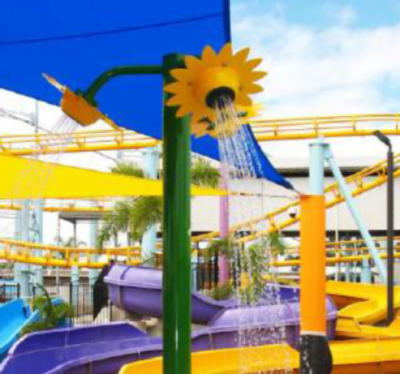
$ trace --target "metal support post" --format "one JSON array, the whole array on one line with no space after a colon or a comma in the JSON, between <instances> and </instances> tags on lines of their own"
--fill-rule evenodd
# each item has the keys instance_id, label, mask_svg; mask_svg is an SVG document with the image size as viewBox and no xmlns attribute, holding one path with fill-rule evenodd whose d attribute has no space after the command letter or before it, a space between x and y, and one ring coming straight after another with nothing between
<instances>
[{"instance_id":1,"label":"metal support post","mask_svg":"<svg viewBox=\"0 0 400 374\"><path fill-rule=\"evenodd\" d=\"M362 260L361 279L361 283L365 283L369 284L372 283L372 274L370 266L369 261L368 259L364 259Z\"/></svg>"},{"instance_id":2,"label":"metal support post","mask_svg":"<svg viewBox=\"0 0 400 374\"><path fill-rule=\"evenodd\" d=\"M97 239L99 231L99 223L97 220L93 220L90 222L89 235L89 247L95 248L97 245ZM92 287L93 286L97 279L99 274L99 270L95 269L90 269L89 272L89 283ZM99 256L98 254L94 254L92 255L91 256L91 261L96 262L98 261Z\"/></svg>"},{"instance_id":3,"label":"metal support post","mask_svg":"<svg viewBox=\"0 0 400 374\"><path fill-rule=\"evenodd\" d=\"M387 324L390 325L394 319L394 175L394 164L393 159L394 157L391 142L390 144L387 156L388 169L387 174L388 178L387 183L387 267L388 271L387 288Z\"/></svg>"},{"instance_id":4,"label":"metal support post","mask_svg":"<svg viewBox=\"0 0 400 374\"><path fill-rule=\"evenodd\" d=\"M78 267L76 266L72 266L71 269L71 281L72 299L72 303L74 307L78 305L78 295L79 291L80 275L80 271ZM77 248L77 223L78 222L74 221L73 226L73 246Z\"/></svg>"},{"instance_id":5,"label":"metal support post","mask_svg":"<svg viewBox=\"0 0 400 374\"><path fill-rule=\"evenodd\" d=\"M34 218L32 224L33 234L32 241L38 243L43 243L43 211L44 203L42 199L37 199L34 203L33 216ZM43 286L43 266L32 266L34 274L33 279L34 286L37 284ZM32 116L32 121L35 127L35 134L39 133L39 103L36 99L35 104L35 109ZM35 254L40 258L42 254L42 251L38 250ZM39 154L34 158L39 159Z\"/></svg>"},{"instance_id":6,"label":"metal support post","mask_svg":"<svg viewBox=\"0 0 400 374\"><path fill-rule=\"evenodd\" d=\"M341 172L335 160L332 151L327 144L325 147L325 158L329 165L336 180L339 184L340 190L346 201L346 202L354 221L358 228L365 242L370 254L375 262L378 269L379 274L383 282L387 282L387 274L386 269L370 233L364 223L354 198L351 193Z\"/></svg>"},{"instance_id":7,"label":"metal support post","mask_svg":"<svg viewBox=\"0 0 400 374\"><path fill-rule=\"evenodd\" d=\"M332 358L326 334L326 227L324 187L324 144L322 138L310 145L310 196L301 196L301 239L300 256L301 262L300 285L301 334L300 343L300 374L330 374L332 369Z\"/></svg>"},{"instance_id":8,"label":"metal support post","mask_svg":"<svg viewBox=\"0 0 400 374\"><path fill-rule=\"evenodd\" d=\"M19 264L20 278L20 282L21 296L25 301L29 300L31 296L30 279L30 266L27 264ZM21 241L30 241L30 234L29 230L30 226L30 200L24 200L22 204L21 225Z\"/></svg>"},{"instance_id":9,"label":"metal support post","mask_svg":"<svg viewBox=\"0 0 400 374\"><path fill-rule=\"evenodd\" d=\"M32 241L36 243L43 243L43 210L44 204L43 200L39 199L35 201L33 227L34 236ZM43 275L43 267L37 265L33 267L34 269L34 285L38 284L43 286L44 282ZM41 250L36 251L36 254L39 258L42 254Z\"/></svg>"},{"instance_id":10,"label":"metal support post","mask_svg":"<svg viewBox=\"0 0 400 374\"><path fill-rule=\"evenodd\" d=\"M163 360L164 374L191 374L191 258L190 225L190 167L191 161L190 138L190 121L188 117L176 118L177 108L164 106L163 150L164 178L164 216L163 297L163 343L164 347ZM164 85L174 81L169 70L183 66L183 58L175 53L164 57ZM165 100L169 98L170 94L165 94Z\"/></svg>"},{"instance_id":11,"label":"metal support post","mask_svg":"<svg viewBox=\"0 0 400 374\"><path fill-rule=\"evenodd\" d=\"M157 179L158 177L160 155L161 153L159 147L151 147L153 148L148 148L143 151L144 161L144 174L146 178L153 179ZM150 261L154 257L156 252L157 234L157 228L155 224L146 230L143 236L142 241L142 245L141 254L143 261Z\"/></svg>"},{"instance_id":12,"label":"metal support post","mask_svg":"<svg viewBox=\"0 0 400 374\"><path fill-rule=\"evenodd\" d=\"M14 236L15 240L21 240L22 238L22 210L17 210L15 214L14 232ZM20 265L22 264L16 263L14 265L14 272L13 270L14 276L14 280L19 286L20 288L21 280L21 272Z\"/></svg>"}]
</instances>

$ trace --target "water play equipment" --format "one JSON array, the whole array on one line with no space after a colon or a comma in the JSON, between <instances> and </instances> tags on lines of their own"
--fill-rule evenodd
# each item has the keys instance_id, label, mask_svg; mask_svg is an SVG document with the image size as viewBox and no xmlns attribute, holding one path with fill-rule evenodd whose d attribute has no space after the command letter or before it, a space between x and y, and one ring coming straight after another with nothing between
<instances>
[{"instance_id":1,"label":"water play equipment","mask_svg":"<svg viewBox=\"0 0 400 374\"><path fill-rule=\"evenodd\" d=\"M248 94L259 92L261 88L253 84L256 77L251 70L258 64L247 60L248 51L240 52L233 57L229 45L218 56L211 47L205 48L200 60L196 57L186 58L174 52L178 50L198 55L210 39L213 48L217 50L230 41L229 22L229 1L198 2L194 7L192 2L176 0L174 4L159 1L156 8L149 2L138 4L129 13L128 4L120 8L125 11L115 14L118 4L110 8L100 4L92 9L73 1L63 14L66 19L74 17L74 24L69 24L48 22L59 15L50 8L44 13L41 1L25 9L32 15L22 23L15 15L21 10L10 3L6 17L3 21L8 37L0 43L0 49L7 48L2 64L0 86L58 104L58 98L51 94L39 79L44 68L54 71L58 76L66 78L72 87L87 85L93 78L97 77L87 89L80 91L64 90L60 105L65 112L83 125L88 125L100 118L100 108L107 111L119 123L164 140L164 215L163 280L164 354L163 367L166 374L191 373L190 319L191 315L190 268L190 151L196 149L215 159L219 159L217 142L207 135L237 132L246 133L251 148L260 161L261 168L255 176L265 178L287 188L293 188L272 166L255 140L251 128L238 121L221 130L219 122L234 104L251 105ZM267 233L289 225L293 221L284 221L277 225L269 218L270 228L263 232L251 233L243 242L256 239ZM113 89L103 90L102 95L95 96L112 79L123 75L131 77L128 87L116 82ZM154 101L144 92L150 88L151 96L161 102L162 86L169 87L163 101L181 108L172 108L160 105L154 110ZM251 77L238 74L231 61L234 57L241 62L254 66L245 72ZM128 47L135 46L136 66L125 66L131 63ZM338 203L343 200L338 187L333 199L328 201ZM384 179L379 176L367 186L371 189ZM205 136L200 140L194 138L192 149L190 132ZM318 299L319 311L323 314L325 297ZM132 116L130 108L134 102L139 115ZM141 84L138 75L146 75L146 84ZM105 51L109 58L93 59ZM29 69L24 69L27 54L30 58ZM141 37L132 39L132 33L139 30ZM141 89L137 90L132 81L138 79ZM107 66L124 66L103 72ZM20 193L9 198L23 198L27 196ZM197 76L204 63L206 68L202 75ZM372 251L379 268L380 258ZM190 113L196 122L190 127ZM198 27L187 27L187 34L185 25L194 23ZM82 188L80 197L90 190ZM125 25L135 20L134 28ZM249 151L250 165L255 161ZM325 333L320 322L318 332ZM74 5L79 5L80 12L76 12ZM359 190L365 191L366 186L358 186ZM129 106L124 101L125 97L129 97ZM105 62L93 65L93 60ZM213 361L213 371L219 365ZM281 365L274 362L273 370ZM42 197L55 197L50 193ZM93 185L97 186L100 181L96 180ZM186 68L185 73L176 73ZM100 25L97 20L105 20ZM319 323L324 317L319 315ZM89 365L85 370L93 370ZM245 227L251 228L254 222ZM70 105L74 101L78 106ZM203 33L197 32L202 27Z\"/></svg>"}]
</instances>

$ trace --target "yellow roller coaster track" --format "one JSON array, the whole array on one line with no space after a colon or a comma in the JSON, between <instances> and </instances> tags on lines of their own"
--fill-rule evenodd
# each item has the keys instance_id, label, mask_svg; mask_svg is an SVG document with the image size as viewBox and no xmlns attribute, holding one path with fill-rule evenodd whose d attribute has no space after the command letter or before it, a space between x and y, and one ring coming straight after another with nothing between
<instances>
[{"instance_id":1,"label":"yellow roller coaster track","mask_svg":"<svg viewBox=\"0 0 400 374\"><path fill-rule=\"evenodd\" d=\"M319 117L300 117L254 120L251 125L258 141L309 139L321 136L328 137L370 136L377 129L388 135L400 135L400 114L360 114L358 115L343 115ZM68 136L68 145L64 146L66 141L65 134L45 134L41 133L26 135L0 135L0 151L11 155L24 156L39 154L59 153L62 147L62 152L69 153L134 149L152 147L160 143L159 141L132 131L124 130L119 131L113 130L91 130L74 133Z\"/></svg>"},{"instance_id":2,"label":"yellow roller coaster track","mask_svg":"<svg viewBox=\"0 0 400 374\"><path fill-rule=\"evenodd\" d=\"M266 141L287 140L299 140L316 138L322 136L328 138L343 137L366 136L372 135L374 131L378 129L383 133L387 135L400 135L400 114L358 114L356 115L344 115L313 117L300 117L253 120L251 124L257 140L260 142Z\"/></svg>"},{"instance_id":3,"label":"yellow roller coaster track","mask_svg":"<svg viewBox=\"0 0 400 374\"><path fill-rule=\"evenodd\" d=\"M62 248L55 246L43 245L6 239L0 239L4 249L0 251L0 259L15 262L21 262L47 266L53 266L66 267L75 266L93 268L100 268L111 258L122 255L130 263L140 264L140 248L128 248L106 249L102 252L102 261L91 261L91 255L99 253L97 249L79 248ZM252 220L244 224L232 228L232 230L250 229L255 225L266 221L270 224L268 229L241 239L243 241L249 241L267 233L284 229L298 222L300 217L288 218L288 210L299 205L297 200L263 216ZM386 162L381 162L347 178L347 182L354 187L352 191L354 197L386 183ZM364 252L366 248L355 248L343 249L343 246L358 244L359 241L350 241L348 242L332 243L328 251L341 255L335 258L329 259L330 263L343 262L356 262L369 257L359 254L353 255L354 252ZM344 200L340 193L338 185L335 183L328 186L325 190L327 198L327 208L333 207ZM193 237L193 242L212 240L219 236L218 232ZM299 264L295 261L281 262L274 264L278 266L293 266ZM400 153L395 158L395 165L400 165ZM105 208L88 207L87 209L92 211ZM400 168L395 171L395 177L400 176ZM41 250L44 255L38 257L37 252ZM343 256L347 251L353 253L349 256ZM60 208L49 207L50 212ZM292 248L290 252L296 254L297 250ZM65 207L66 211L73 208Z\"/></svg>"},{"instance_id":4,"label":"yellow roller coaster track","mask_svg":"<svg viewBox=\"0 0 400 374\"><path fill-rule=\"evenodd\" d=\"M155 146L160 143L158 140L127 130L116 131L116 130L91 130L87 131L77 132L68 135L68 139L66 139L66 135L62 133L42 133L18 135L0 135L0 151L10 155L23 156L51 154L60 152L65 153L71 153L133 149L138 149Z\"/></svg>"},{"instance_id":5,"label":"yellow roller coaster track","mask_svg":"<svg viewBox=\"0 0 400 374\"><path fill-rule=\"evenodd\" d=\"M26 242L9 239L0 238L0 244L2 248L0 251L0 259L11 262L26 263L35 265L61 267L70 267L74 266L88 268L101 268L108 263L110 259L115 259L119 256L123 257L127 264L136 265L142 263L140 248L136 247L106 248L101 250L94 248L76 248L62 247L51 245L45 245L37 243ZM100 255L101 260L92 260L92 255Z\"/></svg>"},{"instance_id":6,"label":"yellow roller coaster track","mask_svg":"<svg viewBox=\"0 0 400 374\"><path fill-rule=\"evenodd\" d=\"M296 224L301 219L299 214L291 218L288 212L299 206L299 199L294 201L262 216L251 220L243 224L238 225L231 228L232 232L240 230L252 230L252 228L264 222L267 229L253 233L240 239L243 242L248 242L272 232L279 231ZM352 195L355 197L382 185L387 182L387 162L383 161L376 164L346 178L346 182L352 189ZM338 183L332 183L325 188L326 204L326 208L328 209L337 205L345 200L341 193ZM213 232L192 238L195 242L211 240L220 236L220 232ZM395 169L394 178L400 177L400 153L395 155L394 160Z\"/></svg>"},{"instance_id":7,"label":"yellow roller coaster track","mask_svg":"<svg viewBox=\"0 0 400 374\"><path fill-rule=\"evenodd\" d=\"M0 259L12 262L18 262L49 267L68 267L75 266L85 268L101 268L105 265L112 259L121 258L129 264L136 265L141 264L141 251L140 247L131 247L105 248L101 250L94 248L66 247L21 241L10 239L0 238ZM355 248L344 248L344 246L355 245L359 244L359 240L345 241L328 244L327 252L338 255L334 258L328 258L326 263L331 264L351 262L358 262L371 257L367 254L361 254L367 251L367 247ZM288 260L284 261L275 262L271 265L278 267L295 266L300 266L299 260ZM298 249L289 248L287 254L298 254ZM400 248L397 247L395 256L400 259ZM93 261L93 255L101 256L100 260ZM378 242L386 240L384 238L375 238L374 240ZM385 246L381 246L378 250L384 250ZM400 236L395 238L400 241ZM386 258L384 253L381 258ZM163 256L160 252L158 255Z\"/></svg>"}]
</instances>

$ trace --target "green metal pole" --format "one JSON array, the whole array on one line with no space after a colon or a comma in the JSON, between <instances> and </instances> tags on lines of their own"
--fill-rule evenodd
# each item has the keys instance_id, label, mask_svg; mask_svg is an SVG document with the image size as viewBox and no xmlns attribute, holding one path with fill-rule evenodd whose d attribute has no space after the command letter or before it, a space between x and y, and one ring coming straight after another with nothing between
<instances>
[{"instance_id":1,"label":"green metal pole","mask_svg":"<svg viewBox=\"0 0 400 374\"><path fill-rule=\"evenodd\" d=\"M164 351L163 356L164 374L190 374L191 370L191 273L190 232L190 126L189 118L176 118L177 107L168 107L164 105L163 153L164 173L164 216L163 297L163 341ZM164 57L164 84L170 83L173 79L168 72L172 69L183 66L183 57L174 53ZM169 94L165 94L165 100L169 99Z\"/></svg>"},{"instance_id":2,"label":"green metal pole","mask_svg":"<svg viewBox=\"0 0 400 374\"><path fill-rule=\"evenodd\" d=\"M163 70L161 66L155 65L149 65L141 66L132 66L120 67L112 69L103 73L98 77L96 79L85 92L82 93L85 99L95 105L95 97L97 94L103 87L106 84L111 80L125 75L131 76L132 75L158 75L163 74Z\"/></svg>"}]
</instances>

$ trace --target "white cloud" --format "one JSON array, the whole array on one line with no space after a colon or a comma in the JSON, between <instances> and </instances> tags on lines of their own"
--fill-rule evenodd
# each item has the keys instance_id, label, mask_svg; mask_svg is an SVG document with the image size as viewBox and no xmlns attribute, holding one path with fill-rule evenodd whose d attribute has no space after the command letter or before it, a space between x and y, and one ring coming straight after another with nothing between
<instances>
[{"instance_id":1,"label":"white cloud","mask_svg":"<svg viewBox=\"0 0 400 374\"><path fill-rule=\"evenodd\" d=\"M391 113L400 111L400 96L392 92L400 92L400 22L396 25L371 28L363 28L355 26L357 15L352 8L343 8L338 14L337 22L328 22L325 27L289 22L285 16L285 9L279 7L272 11L263 12L263 6L258 6L256 11L242 6L240 10L233 6L232 25L235 48L251 46L253 55L264 57L262 68L270 73L262 82L265 91L254 99L263 103L266 117L310 116L336 114L373 113ZM330 142L335 153L343 157L352 157L355 153L360 157L376 156L381 158L385 150L373 139L332 139ZM262 147L276 160L287 157L307 157L308 147L302 142L264 143ZM396 148L400 147L400 140L392 139Z\"/></svg>"},{"instance_id":2,"label":"white cloud","mask_svg":"<svg viewBox=\"0 0 400 374\"><path fill-rule=\"evenodd\" d=\"M339 9L335 2L330 2L325 4L324 8L326 16L330 19L337 24L344 26L354 24L358 19L358 15L356 11L350 5L346 5L340 8Z\"/></svg>"},{"instance_id":3,"label":"white cloud","mask_svg":"<svg viewBox=\"0 0 400 374\"><path fill-rule=\"evenodd\" d=\"M262 68L269 72L269 76L263 80L265 91L260 97L268 108L267 115L329 114L334 113L363 112L389 112L399 110L399 98L388 96L384 87L388 81L392 87L400 87L400 25L364 29L349 25L348 21L356 16L351 8L345 8L339 13L343 19L347 18L347 22L340 22L322 29L320 28L287 22L282 13L273 12L268 14L262 12L262 8L256 13L246 13L242 7L239 15L233 7L233 26L235 47L251 46L254 54L260 55L265 59Z\"/></svg>"}]
</instances>

